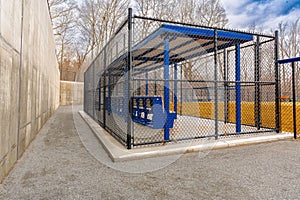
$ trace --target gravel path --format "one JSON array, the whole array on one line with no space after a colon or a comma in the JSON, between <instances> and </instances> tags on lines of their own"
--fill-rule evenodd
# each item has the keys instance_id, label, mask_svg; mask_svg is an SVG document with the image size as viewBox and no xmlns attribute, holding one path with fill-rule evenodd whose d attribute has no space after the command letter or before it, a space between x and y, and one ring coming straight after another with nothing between
<instances>
[{"instance_id":1,"label":"gravel path","mask_svg":"<svg viewBox=\"0 0 300 200\"><path fill-rule=\"evenodd\" d=\"M212 151L206 154L200 153L185 154L167 166L151 172L143 173L128 173L118 169L109 159L106 154L89 129L79 117L77 113L73 117L71 105L59 108L55 114L46 124L0 187L0 199L88 199L300 199L300 141L283 141L279 142ZM78 134L74 124L74 119L81 130L86 131L84 136ZM163 161L162 158L149 160L155 165ZM143 165L146 161L131 161L139 166ZM129 163L123 163L125 167Z\"/></svg>"}]
</instances>

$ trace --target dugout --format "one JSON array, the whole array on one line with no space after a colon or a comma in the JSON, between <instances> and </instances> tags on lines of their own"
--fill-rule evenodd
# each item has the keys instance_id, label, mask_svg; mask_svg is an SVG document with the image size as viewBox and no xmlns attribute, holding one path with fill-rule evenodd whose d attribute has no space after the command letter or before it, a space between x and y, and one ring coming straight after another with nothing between
<instances>
[{"instance_id":1,"label":"dugout","mask_svg":"<svg viewBox=\"0 0 300 200\"><path fill-rule=\"evenodd\" d=\"M134 16L129 12L128 18L100 53L85 73L85 96L84 107L85 111L122 143L129 148L136 146L162 143L176 141L187 141L195 139L227 137L232 135L279 131L279 95L278 72L276 68L277 48L276 36L271 36L240 31L194 25L149 18Z\"/></svg>"}]
</instances>

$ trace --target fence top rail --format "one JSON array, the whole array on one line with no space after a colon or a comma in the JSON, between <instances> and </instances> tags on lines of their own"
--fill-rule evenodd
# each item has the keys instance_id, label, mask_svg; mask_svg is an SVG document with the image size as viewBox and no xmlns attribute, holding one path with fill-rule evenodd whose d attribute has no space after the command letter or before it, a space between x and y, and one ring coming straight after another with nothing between
<instances>
[{"instance_id":1,"label":"fence top rail","mask_svg":"<svg viewBox=\"0 0 300 200\"><path fill-rule=\"evenodd\" d=\"M286 63L299 62L300 61L300 57L295 57L293 58L283 59L276 61L280 64L284 64Z\"/></svg>"}]
</instances>

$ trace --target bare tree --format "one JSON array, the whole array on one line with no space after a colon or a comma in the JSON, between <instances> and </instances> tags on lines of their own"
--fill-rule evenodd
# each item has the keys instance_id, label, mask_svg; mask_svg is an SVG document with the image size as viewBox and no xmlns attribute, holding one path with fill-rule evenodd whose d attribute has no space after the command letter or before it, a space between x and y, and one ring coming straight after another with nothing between
<instances>
[{"instance_id":1,"label":"bare tree","mask_svg":"<svg viewBox=\"0 0 300 200\"><path fill-rule=\"evenodd\" d=\"M69 60L76 59L76 65L81 66L88 58L93 59L100 51L113 35L117 28L127 15L127 9L129 4L129 0L83 0L79 7L71 0L48 0L48 4L50 9L54 32L57 44L57 56L59 60L60 68L62 68L63 63L70 63ZM135 0L135 7L139 15L163 19L194 23L212 26L224 27L228 22L224 8L220 5L219 0ZM156 27L152 21L142 20L141 36L144 37ZM186 64L188 70L192 70L192 64Z\"/></svg>"},{"instance_id":2,"label":"bare tree","mask_svg":"<svg viewBox=\"0 0 300 200\"><path fill-rule=\"evenodd\" d=\"M178 5L176 4L176 0L136 0L136 9L138 14L142 16L148 17L152 17L162 19L174 20L175 18Z\"/></svg>"},{"instance_id":3,"label":"bare tree","mask_svg":"<svg viewBox=\"0 0 300 200\"><path fill-rule=\"evenodd\" d=\"M196 21L202 25L220 27L218 28L223 28L228 24L228 20L226 16L226 12L225 10L220 3L220 1L218 0L199 0L198 2L197 0L196 11Z\"/></svg>"},{"instance_id":4,"label":"bare tree","mask_svg":"<svg viewBox=\"0 0 300 200\"><path fill-rule=\"evenodd\" d=\"M283 58L290 58L295 57L300 55L300 25L299 23L300 17L293 22L289 23L285 22L284 24L283 22L279 23L278 27L279 31L279 43L280 57ZM290 66L283 65L281 66L282 82L282 91L290 91L291 75L291 71ZM296 72L297 73L297 77L300 76L299 71L298 69ZM296 65L298 66L298 62Z\"/></svg>"},{"instance_id":5,"label":"bare tree","mask_svg":"<svg viewBox=\"0 0 300 200\"><path fill-rule=\"evenodd\" d=\"M282 23L284 22L279 23L278 27L279 31L279 46L282 58L287 57L295 57L300 54L300 48L299 44L300 40L300 26L299 22L300 18L298 18L298 19L291 23Z\"/></svg>"},{"instance_id":6,"label":"bare tree","mask_svg":"<svg viewBox=\"0 0 300 200\"><path fill-rule=\"evenodd\" d=\"M146 17L156 18L168 20L176 20L177 16L178 8L177 1L175 0L135 0L136 4L135 5L135 11L136 9L138 15ZM139 36L140 38L144 38L145 36L151 32L156 28L157 28L158 24L153 21L149 20L139 20L141 21L137 21L137 25L135 26L140 26L139 29Z\"/></svg>"},{"instance_id":7,"label":"bare tree","mask_svg":"<svg viewBox=\"0 0 300 200\"><path fill-rule=\"evenodd\" d=\"M187 23L195 23L196 19L195 17L196 11L195 12L196 8L197 2L196 0L187 0L185 1L181 0L177 0L177 5L181 5L178 7L177 17L180 22Z\"/></svg>"},{"instance_id":8,"label":"bare tree","mask_svg":"<svg viewBox=\"0 0 300 200\"><path fill-rule=\"evenodd\" d=\"M226 12L222 5L221 5L219 0L177 0L178 9L177 16L178 20L182 21L181 22L198 24L201 25L223 28L228 24L228 20L226 14Z\"/></svg>"},{"instance_id":9,"label":"bare tree","mask_svg":"<svg viewBox=\"0 0 300 200\"><path fill-rule=\"evenodd\" d=\"M226 11L225 10L220 3L219 0L177 0L177 4L180 5L178 9L179 10L177 18L181 21L186 23L190 23L202 25L207 26L223 28L228 24L228 19L226 15ZM186 68L185 71L189 71L190 70L192 72L187 72L185 73L190 74L191 77L195 77L197 75L193 75L193 65L188 63L183 65L184 68ZM221 64L219 63L222 63L222 59L219 55L218 57L219 65L219 71L221 76L223 76L223 69Z\"/></svg>"},{"instance_id":10,"label":"bare tree","mask_svg":"<svg viewBox=\"0 0 300 200\"><path fill-rule=\"evenodd\" d=\"M76 5L73 1L59 0L48 0L48 4L53 28L53 32L55 37L56 47L56 53L58 60L60 70L61 74L61 79L64 79L63 74L63 69L70 66L65 66L64 63L71 63L64 60L71 60L74 53L72 47L71 47L74 36L74 29L75 11Z\"/></svg>"},{"instance_id":11,"label":"bare tree","mask_svg":"<svg viewBox=\"0 0 300 200\"><path fill-rule=\"evenodd\" d=\"M76 51L77 59L79 63L83 63L89 53L92 52L92 60L94 55L94 54L93 50L97 44L97 33L96 33L99 22L100 11L101 10L97 9L99 1L91 0L85 0L79 9L78 8L79 13L79 17L77 22L78 28L78 35L76 47Z\"/></svg>"},{"instance_id":12,"label":"bare tree","mask_svg":"<svg viewBox=\"0 0 300 200\"><path fill-rule=\"evenodd\" d=\"M88 55L90 55L92 60L99 52L112 36L118 27L124 19L126 15L129 2L128 0L85 0L82 5L79 9L79 18L77 22L79 35L78 38L76 51L78 63L82 64L86 60Z\"/></svg>"}]
</instances>

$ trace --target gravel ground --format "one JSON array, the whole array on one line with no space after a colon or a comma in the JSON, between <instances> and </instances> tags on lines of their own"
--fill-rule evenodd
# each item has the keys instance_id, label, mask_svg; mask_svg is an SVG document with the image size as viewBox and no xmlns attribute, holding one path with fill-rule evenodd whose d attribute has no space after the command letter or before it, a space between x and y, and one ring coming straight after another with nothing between
<instances>
[{"instance_id":1,"label":"gravel ground","mask_svg":"<svg viewBox=\"0 0 300 200\"><path fill-rule=\"evenodd\" d=\"M212 151L205 154L201 153L194 153L186 154L163 167L156 170L144 173L128 173L119 167L134 164L141 166L145 165L146 161L134 161L127 163L112 163L89 129L80 118L77 113L73 116L71 106L64 106L59 108L55 114L46 124L0 187L0 199L108 199L300 199L300 187L300 141L285 141L226 149ZM158 165L165 161L162 157L147 160L154 165ZM76 128L73 121L76 120ZM83 130L85 134L81 135Z\"/></svg>"}]
</instances>

